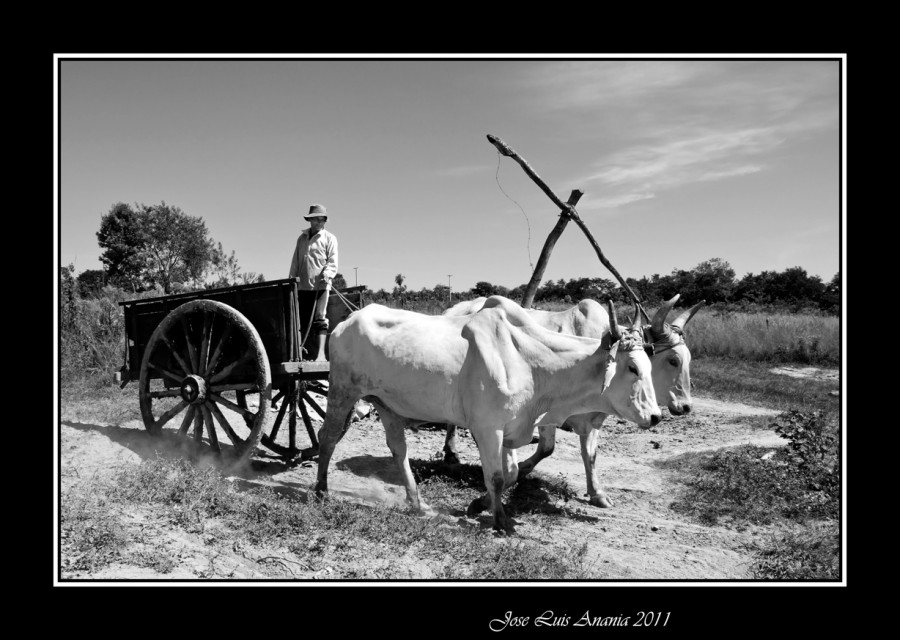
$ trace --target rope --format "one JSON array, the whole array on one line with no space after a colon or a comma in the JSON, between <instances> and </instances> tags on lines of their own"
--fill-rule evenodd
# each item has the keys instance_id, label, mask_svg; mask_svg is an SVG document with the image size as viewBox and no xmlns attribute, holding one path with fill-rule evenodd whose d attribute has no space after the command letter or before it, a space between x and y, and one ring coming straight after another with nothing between
<instances>
[{"instance_id":1,"label":"rope","mask_svg":"<svg viewBox=\"0 0 900 640\"><path fill-rule=\"evenodd\" d=\"M658 353L666 351L686 342L683 335L683 331L680 327L669 325L671 333L675 335L675 339L668 337L652 343L655 353ZM656 348L658 344L662 348Z\"/></svg>"},{"instance_id":2,"label":"rope","mask_svg":"<svg viewBox=\"0 0 900 640\"><path fill-rule=\"evenodd\" d=\"M336 289L332 289L332 290L351 312L359 309L342 294Z\"/></svg>"},{"instance_id":3,"label":"rope","mask_svg":"<svg viewBox=\"0 0 900 640\"><path fill-rule=\"evenodd\" d=\"M306 342L311 329L317 305L315 299L311 307L311 311L308 323L300 344L300 355L301 361L303 358L303 353Z\"/></svg>"},{"instance_id":4,"label":"rope","mask_svg":"<svg viewBox=\"0 0 900 640\"><path fill-rule=\"evenodd\" d=\"M497 153L498 161L497 170L495 174L495 179L501 191L506 197L518 206L524 217L525 217L528 230L528 241L526 245L530 267L532 272L534 271L534 265L531 256L530 248L531 234L530 222L521 205L507 194L500 184L499 179L499 172L501 155L498 149Z\"/></svg>"}]
</instances>

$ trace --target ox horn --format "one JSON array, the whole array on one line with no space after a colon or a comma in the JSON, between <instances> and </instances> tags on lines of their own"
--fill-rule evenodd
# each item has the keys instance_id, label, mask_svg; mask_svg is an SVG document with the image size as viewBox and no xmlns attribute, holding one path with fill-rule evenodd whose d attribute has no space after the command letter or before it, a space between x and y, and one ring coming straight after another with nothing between
<instances>
[{"instance_id":1,"label":"ox horn","mask_svg":"<svg viewBox=\"0 0 900 640\"><path fill-rule=\"evenodd\" d=\"M619 330L615 307L611 298L607 298L607 303L610 319L610 325L611 343L618 342L621 338L621 334Z\"/></svg>"},{"instance_id":2,"label":"ox horn","mask_svg":"<svg viewBox=\"0 0 900 640\"><path fill-rule=\"evenodd\" d=\"M666 317L673 307L681 295L677 294L669 300L663 303L654 316L651 325L651 332L655 339L662 339L670 332L665 325Z\"/></svg>"},{"instance_id":3,"label":"ox horn","mask_svg":"<svg viewBox=\"0 0 900 640\"><path fill-rule=\"evenodd\" d=\"M684 326L697 312L705 303L705 299L701 301L683 313L675 320L670 324L673 326L683 330Z\"/></svg>"},{"instance_id":4,"label":"ox horn","mask_svg":"<svg viewBox=\"0 0 900 640\"><path fill-rule=\"evenodd\" d=\"M642 327L642 317L640 308L636 300L634 303L634 312L633 319L630 327L634 330L641 331Z\"/></svg>"}]
</instances>

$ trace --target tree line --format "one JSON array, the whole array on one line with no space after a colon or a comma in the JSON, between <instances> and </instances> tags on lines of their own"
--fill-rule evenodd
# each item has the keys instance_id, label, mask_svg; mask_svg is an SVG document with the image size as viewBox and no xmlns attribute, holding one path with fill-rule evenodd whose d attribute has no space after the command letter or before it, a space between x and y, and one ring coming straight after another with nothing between
<instances>
[{"instance_id":1,"label":"tree line","mask_svg":"<svg viewBox=\"0 0 900 640\"><path fill-rule=\"evenodd\" d=\"M234 251L229 254L211 238L203 218L188 215L179 208L163 202L155 205L115 203L101 218L97 236L103 270L87 270L75 275L73 264L61 268L62 296L98 297L106 286L134 296L152 291L155 295L266 281L262 274L242 271ZM739 278L729 263L721 258L711 258L688 270L675 268L670 274L626 278L627 283L645 305L653 307L677 294L681 296L679 304L690 306L703 299L710 305L729 306L752 311L775 307L797 311L818 311L830 314L840 313L841 278L839 272L827 283L798 266L779 271L764 271ZM465 291L452 291L448 285L440 284L419 290L409 290L404 274L396 274L394 289L364 290L368 300L396 306L444 305L481 296L502 295L520 302L526 287L524 283L512 288L483 281ZM585 298L610 299L621 303L630 302L627 291L610 279L581 277L567 280L546 281L537 290L534 301L573 303ZM333 284L339 289L346 287L344 275L338 273Z\"/></svg>"},{"instance_id":2,"label":"tree line","mask_svg":"<svg viewBox=\"0 0 900 640\"><path fill-rule=\"evenodd\" d=\"M655 274L637 279L629 277L624 280L645 306L654 307L680 293L679 306L692 306L704 299L708 305L746 311L766 311L776 308L788 311L839 314L841 302L841 280L839 272L826 284L819 276L809 274L800 266L778 271L764 271L738 278L730 264L721 258L711 258L689 270L675 269L668 275ZM406 277L399 273L395 278L395 287L391 290L366 291L367 298L385 304L400 306L416 306L456 302L482 296L501 295L521 302L527 285L522 283L513 289L481 280L468 290L450 292L448 285L438 284L433 289L409 290L404 283ZM548 302L576 303L585 298L600 300L610 299L623 304L632 302L630 296L618 283L608 279L580 277L567 280L546 281L537 289L534 299L535 303Z\"/></svg>"}]
</instances>

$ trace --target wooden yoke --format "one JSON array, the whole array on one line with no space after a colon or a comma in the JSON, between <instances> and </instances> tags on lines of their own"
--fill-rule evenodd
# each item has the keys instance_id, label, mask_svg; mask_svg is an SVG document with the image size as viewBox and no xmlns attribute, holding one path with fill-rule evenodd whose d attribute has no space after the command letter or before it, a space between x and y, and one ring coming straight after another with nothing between
<instances>
[{"instance_id":1,"label":"wooden yoke","mask_svg":"<svg viewBox=\"0 0 900 640\"><path fill-rule=\"evenodd\" d=\"M573 220L582 230L595 251L602 264L606 266L630 296L647 321L651 319L643 308L638 298L618 272L606 258L590 231L580 217L574 207L584 193L579 190L573 190L567 203L563 203L549 187L522 157L498 137L487 134L488 141L497 148L502 155L512 158L521 165L526 173L548 196L561 210L561 218L548 237L543 248L536 267L523 296L522 305L525 309L530 307L552 250L565 227L569 219Z\"/></svg>"}]
</instances>

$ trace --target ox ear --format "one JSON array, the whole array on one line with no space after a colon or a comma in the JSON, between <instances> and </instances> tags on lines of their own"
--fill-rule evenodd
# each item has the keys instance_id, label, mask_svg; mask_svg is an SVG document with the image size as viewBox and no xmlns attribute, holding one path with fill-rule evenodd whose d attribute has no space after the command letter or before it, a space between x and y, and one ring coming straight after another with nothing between
<instances>
[{"instance_id":1,"label":"ox ear","mask_svg":"<svg viewBox=\"0 0 900 640\"><path fill-rule=\"evenodd\" d=\"M666 326L665 322L667 316L681 295L677 294L669 300L663 303L654 316L651 325L651 333L655 339L661 339L667 336L670 331Z\"/></svg>"},{"instance_id":2,"label":"ox ear","mask_svg":"<svg viewBox=\"0 0 900 640\"><path fill-rule=\"evenodd\" d=\"M684 326L697 312L705 303L705 299L701 301L683 313L675 320L670 324L673 326L683 330Z\"/></svg>"}]
</instances>

